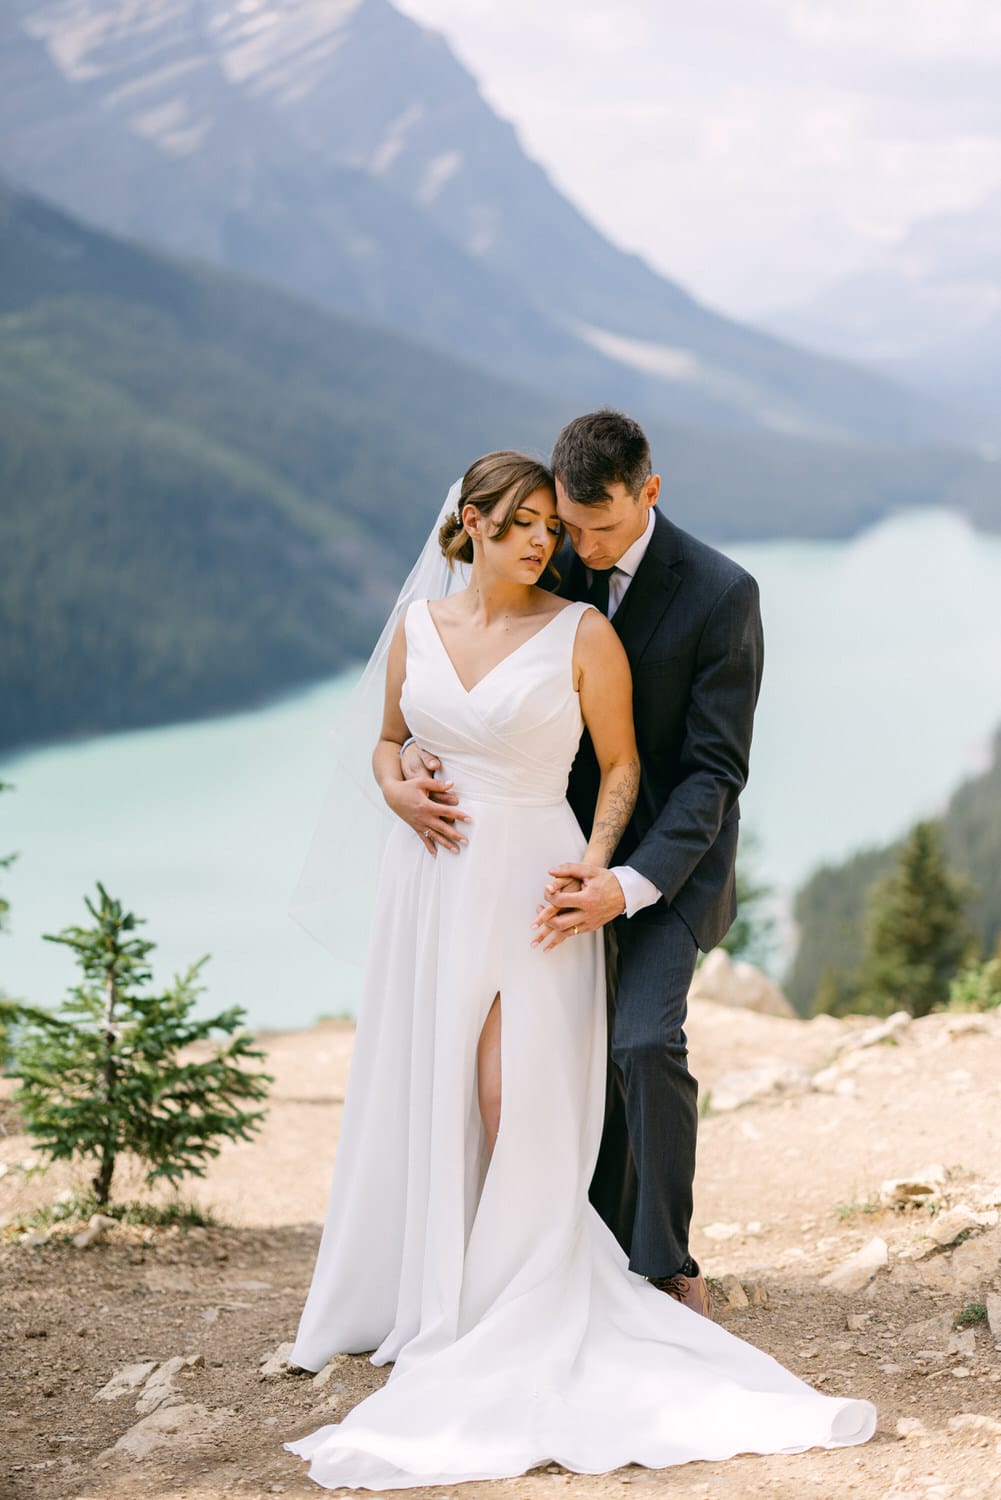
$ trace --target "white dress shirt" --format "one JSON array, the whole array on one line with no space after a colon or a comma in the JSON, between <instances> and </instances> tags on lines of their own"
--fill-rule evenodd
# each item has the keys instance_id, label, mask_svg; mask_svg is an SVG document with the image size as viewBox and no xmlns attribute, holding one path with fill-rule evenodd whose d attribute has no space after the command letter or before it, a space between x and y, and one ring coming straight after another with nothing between
<instances>
[{"instance_id":1,"label":"white dress shirt","mask_svg":"<svg viewBox=\"0 0 1001 1500\"><path fill-rule=\"evenodd\" d=\"M653 534L655 521L653 506L648 511L647 525L643 533L625 552L610 573L608 614L611 619L619 607L646 552ZM619 882L625 902L625 915L630 918L639 911L661 899L661 892L652 882L630 866L612 867L611 872ZM588 569L589 584L592 576Z\"/></svg>"}]
</instances>

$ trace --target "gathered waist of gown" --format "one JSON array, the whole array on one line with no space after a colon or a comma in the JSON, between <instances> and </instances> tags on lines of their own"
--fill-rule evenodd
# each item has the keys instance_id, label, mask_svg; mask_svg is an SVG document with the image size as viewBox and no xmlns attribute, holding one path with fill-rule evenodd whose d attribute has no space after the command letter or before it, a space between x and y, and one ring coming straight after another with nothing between
<instances>
[{"instance_id":1,"label":"gathered waist of gown","mask_svg":"<svg viewBox=\"0 0 1001 1500\"><path fill-rule=\"evenodd\" d=\"M567 779L562 777L559 783L551 782L547 785L526 786L523 780L490 779L472 772L467 768L452 765L440 779L453 781L453 791L458 798L460 806L476 803L509 807L529 807L534 808L566 805Z\"/></svg>"}]
</instances>

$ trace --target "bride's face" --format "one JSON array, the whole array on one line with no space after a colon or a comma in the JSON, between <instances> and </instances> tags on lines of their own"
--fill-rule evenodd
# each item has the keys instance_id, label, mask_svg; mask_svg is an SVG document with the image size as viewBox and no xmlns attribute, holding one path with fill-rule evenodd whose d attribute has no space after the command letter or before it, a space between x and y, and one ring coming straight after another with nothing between
<instances>
[{"instance_id":1,"label":"bride's face","mask_svg":"<svg viewBox=\"0 0 1001 1500\"><path fill-rule=\"evenodd\" d=\"M502 537L494 534L493 515L480 516L476 539L481 543L483 560L497 575L513 582L537 584L544 573L561 537L561 526L553 492L547 488L540 488L529 495L515 511L509 527ZM498 508L503 515L503 501Z\"/></svg>"}]
</instances>

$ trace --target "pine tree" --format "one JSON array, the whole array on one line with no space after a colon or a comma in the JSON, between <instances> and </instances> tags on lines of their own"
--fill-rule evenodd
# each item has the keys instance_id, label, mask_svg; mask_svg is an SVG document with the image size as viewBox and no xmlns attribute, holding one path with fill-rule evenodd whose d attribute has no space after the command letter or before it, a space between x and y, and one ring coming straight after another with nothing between
<instances>
[{"instance_id":1,"label":"pine tree","mask_svg":"<svg viewBox=\"0 0 1001 1500\"><path fill-rule=\"evenodd\" d=\"M155 944L135 934L142 922L98 885L99 901L85 900L94 925L70 927L47 939L72 948L83 975L56 1014L20 1008L23 1030L15 1052L20 1085L15 1101L39 1149L52 1160L81 1157L94 1163L93 1189L100 1207L108 1203L117 1158L130 1152L144 1164L148 1185L163 1179L175 1186L185 1174L203 1175L208 1159L219 1154L221 1140L250 1137L265 1112L252 1106L266 1097L271 1077L245 1066L265 1058L243 1027L244 1011L235 1006L205 1020L192 1015L201 989L197 982L205 958L194 964L161 995L146 992L153 976L147 962ZM206 1058L203 1047L216 1032L227 1038Z\"/></svg>"},{"instance_id":2,"label":"pine tree","mask_svg":"<svg viewBox=\"0 0 1001 1500\"><path fill-rule=\"evenodd\" d=\"M965 910L972 891L969 883L951 871L944 860L938 823L927 821L916 824L898 856L895 871L875 886L869 899L867 945L860 971L859 1009L884 1014L901 1009L920 1017L948 1001L950 981L973 955L978 944Z\"/></svg>"}]
</instances>

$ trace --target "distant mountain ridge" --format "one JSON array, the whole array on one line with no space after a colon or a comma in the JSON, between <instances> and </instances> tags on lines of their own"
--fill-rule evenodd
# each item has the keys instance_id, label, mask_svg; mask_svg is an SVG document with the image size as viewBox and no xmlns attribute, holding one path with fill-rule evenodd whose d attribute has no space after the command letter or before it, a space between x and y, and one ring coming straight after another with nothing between
<instances>
[{"instance_id":1,"label":"distant mountain ridge","mask_svg":"<svg viewBox=\"0 0 1001 1500\"><path fill-rule=\"evenodd\" d=\"M849 359L864 361L899 379L909 381L940 397L981 407L996 418L995 431L1001 436L1001 192L995 192L969 210L931 216L918 221L900 243L886 250L872 266L840 279L801 306L782 310L766 320L777 333Z\"/></svg>"},{"instance_id":2,"label":"distant mountain ridge","mask_svg":"<svg viewBox=\"0 0 1001 1500\"><path fill-rule=\"evenodd\" d=\"M906 443L966 435L944 408L872 374L794 348L707 310L636 257L612 247L560 194L521 149L511 126L496 117L442 39L377 0L145 0L9 0L0 19L0 172L105 228L227 264L332 307L418 336L493 373L583 405L609 400L651 418L870 442Z\"/></svg>"},{"instance_id":3,"label":"distant mountain ridge","mask_svg":"<svg viewBox=\"0 0 1001 1500\"><path fill-rule=\"evenodd\" d=\"M0 183L0 747L218 712L338 671L367 652L451 481L479 452L519 445L544 456L571 407L495 379L397 334L338 317L233 273L182 262L104 234ZM716 433L651 425L650 435L664 480L663 507L679 523L715 540L770 536L845 536L906 506L948 503L1001 532L1001 473L972 455L946 451L891 452L743 432Z\"/></svg>"}]
</instances>

